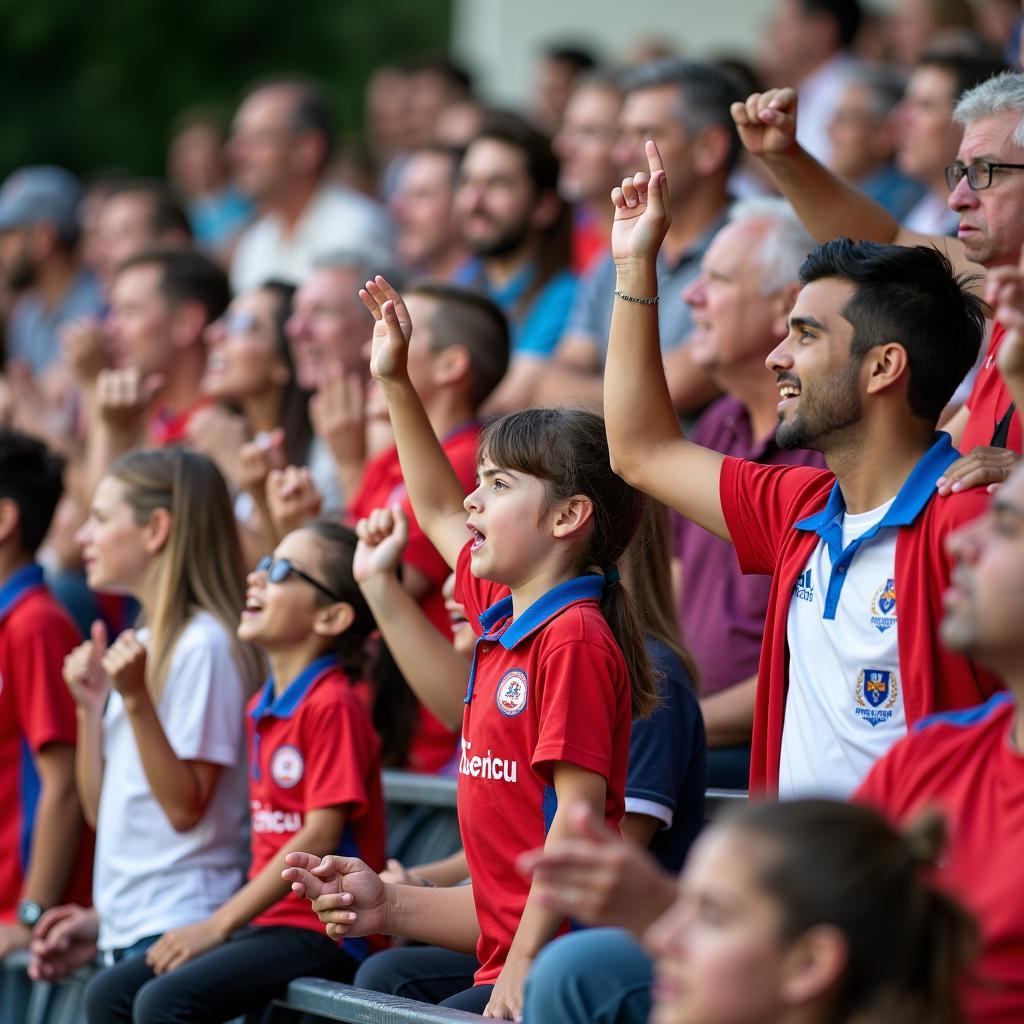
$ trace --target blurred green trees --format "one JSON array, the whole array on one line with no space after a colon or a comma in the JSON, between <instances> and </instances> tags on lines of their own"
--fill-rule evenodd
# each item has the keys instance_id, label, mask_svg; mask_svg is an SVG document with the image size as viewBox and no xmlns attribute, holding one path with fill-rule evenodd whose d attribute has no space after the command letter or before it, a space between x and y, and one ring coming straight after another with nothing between
<instances>
[{"instance_id":1,"label":"blurred green trees","mask_svg":"<svg viewBox=\"0 0 1024 1024\"><path fill-rule=\"evenodd\" d=\"M321 78L331 89L344 133L359 127L363 85L376 65L446 48L450 25L450 0L76 0L0 0L0 176L25 163L57 162L81 174L107 170L144 174L162 173L169 126L180 110L198 104L220 104L230 112L246 82L271 73L293 71Z\"/></svg>"}]
</instances>

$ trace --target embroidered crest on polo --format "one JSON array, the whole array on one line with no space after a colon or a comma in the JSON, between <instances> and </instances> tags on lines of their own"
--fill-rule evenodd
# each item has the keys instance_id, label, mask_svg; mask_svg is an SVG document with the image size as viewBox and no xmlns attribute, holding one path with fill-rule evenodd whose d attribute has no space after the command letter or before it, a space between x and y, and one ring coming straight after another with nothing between
<instances>
[{"instance_id":1,"label":"embroidered crest on polo","mask_svg":"<svg viewBox=\"0 0 1024 1024\"><path fill-rule=\"evenodd\" d=\"M871 624L882 633L897 623L896 608L896 595L894 578L887 578L883 584L875 591L871 606Z\"/></svg>"},{"instance_id":2,"label":"embroidered crest on polo","mask_svg":"<svg viewBox=\"0 0 1024 1024\"><path fill-rule=\"evenodd\" d=\"M283 745L276 750L272 756L270 766L271 775L277 785L285 789L293 788L302 780L304 768L304 760L301 753L294 745Z\"/></svg>"},{"instance_id":3,"label":"embroidered crest on polo","mask_svg":"<svg viewBox=\"0 0 1024 1024\"><path fill-rule=\"evenodd\" d=\"M501 713L508 717L513 717L519 714L527 707L528 683L526 671L518 667L507 671L502 677L496 689L496 704Z\"/></svg>"},{"instance_id":4,"label":"embroidered crest on polo","mask_svg":"<svg viewBox=\"0 0 1024 1024\"><path fill-rule=\"evenodd\" d=\"M873 727L889 720L893 715L893 708L899 694L899 687L896 671L865 668L858 675L855 694L857 706L854 710L856 715Z\"/></svg>"}]
</instances>

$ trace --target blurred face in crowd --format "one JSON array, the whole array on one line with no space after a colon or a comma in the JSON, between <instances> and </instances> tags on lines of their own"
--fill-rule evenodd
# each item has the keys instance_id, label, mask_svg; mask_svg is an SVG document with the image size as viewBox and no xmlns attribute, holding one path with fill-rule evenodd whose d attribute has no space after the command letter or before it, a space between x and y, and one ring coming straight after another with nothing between
<instances>
[{"instance_id":1,"label":"blurred face in crowd","mask_svg":"<svg viewBox=\"0 0 1024 1024\"><path fill-rule=\"evenodd\" d=\"M410 155L404 164L398 189L392 203L392 209L398 228L398 252L403 264L412 267L428 267L432 261L442 256L459 242L453 215L456 167L453 157L440 152L420 151Z\"/></svg>"},{"instance_id":2,"label":"blurred face in crowd","mask_svg":"<svg viewBox=\"0 0 1024 1024\"><path fill-rule=\"evenodd\" d=\"M427 143L435 139L437 127L442 112L448 104L453 102L456 98L451 85L444 76L430 70L425 69L413 73L409 79L409 89L407 95L407 143L415 145Z\"/></svg>"},{"instance_id":3,"label":"blurred face in crowd","mask_svg":"<svg viewBox=\"0 0 1024 1024\"><path fill-rule=\"evenodd\" d=\"M663 160L673 199L678 202L686 193L696 175L692 146L687 132L680 119L681 107L683 100L680 89L672 84L632 91L625 97L620 118L619 135L613 154L619 173L619 179L647 167L647 160L644 148L645 141L652 138L656 141Z\"/></svg>"},{"instance_id":4,"label":"blurred face in crowd","mask_svg":"<svg viewBox=\"0 0 1024 1024\"><path fill-rule=\"evenodd\" d=\"M553 140L553 147L561 162L559 188L562 197L570 202L589 201L608 204L610 191L623 177L613 156L618 130L618 119L622 101L617 88L601 85L583 85L574 92L568 102L560 129Z\"/></svg>"},{"instance_id":5,"label":"blurred face in crowd","mask_svg":"<svg viewBox=\"0 0 1024 1024\"><path fill-rule=\"evenodd\" d=\"M949 197L949 206L960 215L958 235L970 260L986 267L1018 263L1024 238L1024 179L1020 170L997 169L992 172L991 186L979 191L971 191L965 175ZM996 163L1024 163L1024 149L1013 142L1012 136L1022 118L1019 112L1006 111L978 120L965 129L957 159L966 166L981 160Z\"/></svg>"},{"instance_id":6,"label":"blurred face in crowd","mask_svg":"<svg viewBox=\"0 0 1024 1024\"><path fill-rule=\"evenodd\" d=\"M853 325L841 315L854 290L853 284L834 278L824 278L809 283L800 290L790 314L788 335L766 358L768 369L776 375L780 390L776 441L782 448L808 448L825 452L833 435L862 419L860 383L861 360L850 359Z\"/></svg>"},{"instance_id":7,"label":"blurred face in crowd","mask_svg":"<svg viewBox=\"0 0 1024 1024\"><path fill-rule=\"evenodd\" d=\"M273 293L263 290L254 290L236 297L222 317L210 324L206 331L208 358L201 386L202 393L222 401L237 400L250 396L263 394L286 385L290 378L290 372L280 353L277 338L278 299Z\"/></svg>"},{"instance_id":8,"label":"blurred face in crowd","mask_svg":"<svg viewBox=\"0 0 1024 1024\"><path fill-rule=\"evenodd\" d=\"M153 200L143 192L127 192L112 195L101 205L97 218L94 242L94 249L97 271L106 290L110 289L117 269L123 261L160 242L153 227Z\"/></svg>"},{"instance_id":9,"label":"blurred face in crowd","mask_svg":"<svg viewBox=\"0 0 1024 1024\"><path fill-rule=\"evenodd\" d=\"M759 881L758 872L769 853L766 842L730 826L713 826L696 841L681 878L678 900L647 932L643 939L656 958L651 1024L759 1024L786 1019L805 999L793 984L800 972L799 940L791 945L783 942L781 907Z\"/></svg>"},{"instance_id":10,"label":"blurred face in crowd","mask_svg":"<svg viewBox=\"0 0 1024 1024\"><path fill-rule=\"evenodd\" d=\"M700 275L684 289L683 297L693 310L693 330L689 339L689 348L694 364L711 373L746 363L752 359L763 359L765 354L786 332L785 318L788 311L786 296L779 292L765 294L762 284L764 277L761 252L763 239L771 224L766 219L752 219L726 225L718 233L704 256Z\"/></svg>"},{"instance_id":11,"label":"blurred face in crowd","mask_svg":"<svg viewBox=\"0 0 1024 1024\"><path fill-rule=\"evenodd\" d=\"M904 100L898 111L898 139L897 162L902 172L930 186L940 187L945 166L953 161L960 143L962 131L952 120L956 84L952 74L941 68L927 66L916 69L908 83Z\"/></svg>"},{"instance_id":12,"label":"blurred face in crowd","mask_svg":"<svg viewBox=\"0 0 1024 1024\"><path fill-rule=\"evenodd\" d=\"M513 145L483 137L472 143L462 161L456 195L456 212L463 241L476 254L485 257L505 257L518 253L534 232L542 227L540 206L534 184L527 171L525 154Z\"/></svg>"},{"instance_id":13,"label":"blurred face in crowd","mask_svg":"<svg viewBox=\"0 0 1024 1024\"><path fill-rule=\"evenodd\" d=\"M299 386L307 390L317 390L328 367L339 366L346 371L368 375L368 364L362 350L372 335L372 320L358 297L358 291L364 283L353 268L319 268L313 270L296 291L291 315L285 325Z\"/></svg>"},{"instance_id":14,"label":"blurred face in crowd","mask_svg":"<svg viewBox=\"0 0 1024 1024\"><path fill-rule=\"evenodd\" d=\"M144 264L127 268L115 276L110 297L110 311L106 324L112 358L117 367L136 367L144 377L162 371L173 356L174 313L161 290L162 270L159 266Z\"/></svg>"},{"instance_id":15,"label":"blurred face in crowd","mask_svg":"<svg viewBox=\"0 0 1024 1024\"><path fill-rule=\"evenodd\" d=\"M159 550L149 525L136 523L134 511L125 498L125 484L115 476L108 475L102 478L96 489L87 519L74 536L81 548L87 582L91 588L113 593L137 594L152 563L152 558Z\"/></svg>"},{"instance_id":16,"label":"blurred face in crowd","mask_svg":"<svg viewBox=\"0 0 1024 1024\"><path fill-rule=\"evenodd\" d=\"M214 192L223 184L225 173L223 148L221 134L213 124L197 123L184 128L175 135L170 144L168 155L168 178L181 194L188 196L200 196Z\"/></svg>"},{"instance_id":17,"label":"blurred face in crowd","mask_svg":"<svg viewBox=\"0 0 1024 1024\"><path fill-rule=\"evenodd\" d=\"M887 117L879 111L870 89L862 83L853 82L844 90L828 129L832 147L830 166L835 173L854 184L887 164L893 157L895 140Z\"/></svg>"},{"instance_id":18,"label":"blurred face in crowd","mask_svg":"<svg viewBox=\"0 0 1024 1024\"><path fill-rule=\"evenodd\" d=\"M16 292L29 287L35 282L38 245L34 241L32 227L11 228L0 233L0 275L7 286Z\"/></svg>"},{"instance_id":19,"label":"blurred face in crowd","mask_svg":"<svg viewBox=\"0 0 1024 1024\"><path fill-rule=\"evenodd\" d=\"M893 59L905 68L912 67L924 53L935 30L935 25L929 0L900 0L888 16L888 33Z\"/></svg>"},{"instance_id":20,"label":"blurred face in crowd","mask_svg":"<svg viewBox=\"0 0 1024 1024\"><path fill-rule=\"evenodd\" d=\"M538 120L550 133L556 131L561 123L572 92L576 74L575 68L566 61L544 55L539 61L536 69L533 106Z\"/></svg>"},{"instance_id":21,"label":"blurred face in crowd","mask_svg":"<svg viewBox=\"0 0 1024 1024\"><path fill-rule=\"evenodd\" d=\"M365 97L365 115L367 134L375 151L386 158L407 144L407 115L410 84L408 75L398 68L382 67L373 73L367 85Z\"/></svg>"},{"instance_id":22,"label":"blurred face in crowd","mask_svg":"<svg viewBox=\"0 0 1024 1024\"><path fill-rule=\"evenodd\" d=\"M978 658L991 668L1006 676L1019 676L1024 654L1021 638L1024 625L1024 474L1018 467L997 491L987 512L976 520L963 526L947 539L947 548L955 563L949 587L944 596L945 614L941 624L941 638L949 648Z\"/></svg>"},{"instance_id":23,"label":"blurred face in crowd","mask_svg":"<svg viewBox=\"0 0 1024 1024\"><path fill-rule=\"evenodd\" d=\"M309 138L302 142L292 126L296 101L296 92L288 86L270 86L253 93L242 103L234 119L229 147L229 155L238 186L256 202L271 200L290 184L295 176L306 177L315 167L315 159L310 163Z\"/></svg>"}]
</instances>

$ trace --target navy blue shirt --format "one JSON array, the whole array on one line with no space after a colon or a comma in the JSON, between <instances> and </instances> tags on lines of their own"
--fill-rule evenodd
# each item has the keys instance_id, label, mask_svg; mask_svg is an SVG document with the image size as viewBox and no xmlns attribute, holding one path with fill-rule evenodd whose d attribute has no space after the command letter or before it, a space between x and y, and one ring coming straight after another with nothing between
<instances>
[{"instance_id":1,"label":"navy blue shirt","mask_svg":"<svg viewBox=\"0 0 1024 1024\"><path fill-rule=\"evenodd\" d=\"M626 790L626 813L647 814L664 822L650 842L649 849L663 867L674 874L679 872L689 848L704 824L704 798L707 775L705 730L692 679L675 653L660 640L648 636L647 649L654 669L661 677L662 703L650 718L633 720Z\"/></svg>"}]
</instances>

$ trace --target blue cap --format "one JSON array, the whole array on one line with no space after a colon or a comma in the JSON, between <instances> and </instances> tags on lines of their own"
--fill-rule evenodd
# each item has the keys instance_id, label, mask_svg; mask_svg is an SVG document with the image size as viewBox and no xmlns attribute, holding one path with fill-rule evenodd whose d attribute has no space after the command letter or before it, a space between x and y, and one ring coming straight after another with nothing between
<instances>
[{"instance_id":1,"label":"blue cap","mask_svg":"<svg viewBox=\"0 0 1024 1024\"><path fill-rule=\"evenodd\" d=\"M29 226L40 223L53 223L63 241L70 243L76 241L79 233L78 208L83 190L77 178L64 169L54 166L31 166L18 169L7 178L0 190L0 231Z\"/></svg>"}]
</instances>

